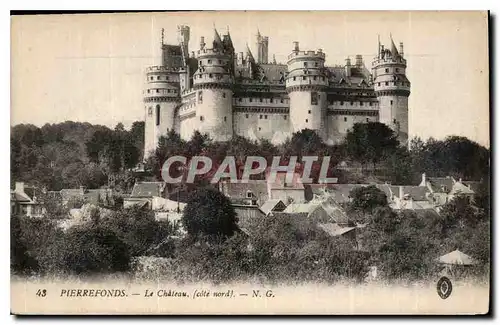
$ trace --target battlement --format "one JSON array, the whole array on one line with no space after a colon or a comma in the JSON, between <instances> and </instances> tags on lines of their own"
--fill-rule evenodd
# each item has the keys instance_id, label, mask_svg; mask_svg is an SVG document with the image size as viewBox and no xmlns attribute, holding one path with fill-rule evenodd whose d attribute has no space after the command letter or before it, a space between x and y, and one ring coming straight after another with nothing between
<instances>
[{"instance_id":1,"label":"battlement","mask_svg":"<svg viewBox=\"0 0 500 325\"><path fill-rule=\"evenodd\" d=\"M372 62L372 66L375 66L387 64L396 64L405 65L406 67L407 62L405 58L400 57L398 58L375 58Z\"/></svg>"},{"instance_id":2,"label":"battlement","mask_svg":"<svg viewBox=\"0 0 500 325\"><path fill-rule=\"evenodd\" d=\"M151 66L146 68L146 73L152 73L163 72L165 73L178 72L182 69L178 68L171 68L163 66Z\"/></svg>"},{"instance_id":3,"label":"battlement","mask_svg":"<svg viewBox=\"0 0 500 325\"><path fill-rule=\"evenodd\" d=\"M208 49L204 48L197 51L198 58L206 57L211 56L229 56L221 50L217 49Z\"/></svg>"},{"instance_id":4,"label":"battlement","mask_svg":"<svg viewBox=\"0 0 500 325\"><path fill-rule=\"evenodd\" d=\"M316 51L294 51L290 54L288 56L288 60L291 60L297 58L303 58L305 57L310 58L314 58L325 59L325 53L321 51L323 50L320 50Z\"/></svg>"}]
</instances>

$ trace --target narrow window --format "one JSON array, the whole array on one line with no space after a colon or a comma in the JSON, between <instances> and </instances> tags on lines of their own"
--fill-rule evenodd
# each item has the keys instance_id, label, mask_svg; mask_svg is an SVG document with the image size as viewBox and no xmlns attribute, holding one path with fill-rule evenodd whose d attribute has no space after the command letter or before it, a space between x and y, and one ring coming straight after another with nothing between
<instances>
[{"instance_id":1,"label":"narrow window","mask_svg":"<svg viewBox=\"0 0 500 325\"><path fill-rule=\"evenodd\" d=\"M360 106L363 106L363 102L360 101Z\"/></svg>"},{"instance_id":2,"label":"narrow window","mask_svg":"<svg viewBox=\"0 0 500 325\"><path fill-rule=\"evenodd\" d=\"M156 124L157 126L160 125L160 105L157 105L156 108Z\"/></svg>"},{"instance_id":3,"label":"narrow window","mask_svg":"<svg viewBox=\"0 0 500 325\"><path fill-rule=\"evenodd\" d=\"M202 91L199 91L198 94L198 103L202 103L203 102L203 98Z\"/></svg>"},{"instance_id":4,"label":"narrow window","mask_svg":"<svg viewBox=\"0 0 500 325\"><path fill-rule=\"evenodd\" d=\"M241 102L242 102L242 98L239 98L238 101Z\"/></svg>"},{"instance_id":5,"label":"narrow window","mask_svg":"<svg viewBox=\"0 0 500 325\"><path fill-rule=\"evenodd\" d=\"M200 116L200 121L203 121L204 119L204 117L202 116Z\"/></svg>"},{"instance_id":6,"label":"narrow window","mask_svg":"<svg viewBox=\"0 0 500 325\"><path fill-rule=\"evenodd\" d=\"M220 60L217 61L219 62L217 63L222 64L222 61Z\"/></svg>"},{"instance_id":7,"label":"narrow window","mask_svg":"<svg viewBox=\"0 0 500 325\"><path fill-rule=\"evenodd\" d=\"M209 64L211 64L211 60L209 58L208 63Z\"/></svg>"},{"instance_id":8,"label":"narrow window","mask_svg":"<svg viewBox=\"0 0 500 325\"><path fill-rule=\"evenodd\" d=\"M157 76L157 80L160 80L161 79L160 76Z\"/></svg>"},{"instance_id":9,"label":"narrow window","mask_svg":"<svg viewBox=\"0 0 500 325\"><path fill-rule=\"evenodd\" d=\"M311 105L318 105L318 93L316 92L311 92Z\"/></svg>"},{"instance_id":10,"label":"narrow window","mask_svg":"<svg viewBox=\"0 0 500 325\"><path fill-rule=\"evenodd\" d=\"M393 100L390 100L390 105L393 105Z\"/></svg>"},{"instance_id":11,"label":"narrow window","mask_svg":"<svg viewBox=\"0 0 500 325\"><path fill-rule=\"evenodd\" d=\"M284 101L285 100L281 99L281 103L284 103Z\"/></svg>"},{"instance_id":12,"label":"narrow window","mask_svg":"<svg viewBox=\"0 0 500 325\"><path fill-rule=\"evenodd\" d=\"M150 89L149 90L148 88L147 93L150 93Z\"/></svg>"},{"instance_id":13,"label":"narrow window","mask_svg":"<svg viewBox=\"0 0 500 325\"><path fill-rule=\"evenodd\" d=\"M397 73L399 72L399 68L397 68L395 69Z\"/></svg>"},{"instance_id":14,"label":"narrow window","mask_svg":"<svg viewBox=\"0 0 500 325\"><path fill-rule=\"evenodd\" d=\"M263 102L263 100L264 99L260 98L260 102Z\"/></svg>"},{"instance_id":15,"label":"narrow window","mask_svg":"<svg viewBox=\"0 0 500 325\"><path fill-rule=\"evenodd\" d=\"M305 80L306 80L306 76L303 76L302 79Z\"/></svg>"},{"instance_id":16,"label":"narrow window","mask_svg":"<svg viewBox=\"0 0 500 325\"><path fill-rule=\"evenodd\" d=\"M387 69L386 67L385 72L388 73L389 71L388 67Z\"/></svg>"},{"instance_id":17,"label":"narrow window","mask_svg":"<svg viewBox=\"0 0 500 325\"><path fill-rule=\"evenodd\" d=\"M308 114L311 114L311 110L308 110Z\"/></svg>"},{"instance_id":18,"label":"narrow window","mask_svg":"<svg viewBox=\"0 0 500 325\"><path fill-rule=\"evenodd\" d=\"M305 122L308 123L308 119L306 119Z\"/></svg>"},{"instance_id":19,"label":"narrow window","mask_svg":"<svg viewBox=\"0 0 500 325\"><path fill-rule=\"evenodd\" d=\"M307 67L307 62L304 62L304 67Z\"/></svg>"},{"instance_id":20,"label":"narrow window","mask_svg":"<svg viewBox=\"0 0 500 325\"><path fill-rule=\"evenodd\" d=\"M287 116L285 114L284 119L285 120L287 120Z\"/></svg>"},{"instance_id":21,"label":"narrow window","mask_svg":"<svg viewBox=\"0 0 500 325\"><path fill-rule=\"evenodd\" d=\"M264 118L267 119L267 115L264 115Z\"/></svg>"},{"instance_id":22,"label":"narrow window","mask_svg":"<svg viewBox=\"0 0 500 325\"><path fill-rule=\"evenodd\" d=\"M227 117L225 115L224 117L224 122L228 121L227 120Z\"/></svg>"},{"instance_id":23,"label":"narrow window","mask_svg":"<svg viewBox=\"0 0 500 325\"><path fill-rule=\"evenodd\" d=\"M249 118L249 114L246 114L246 118Z\"/></svg>"},{"instance_id":24,"label":"narrow window","mask_svg":"<svg viewBox=\"0 0 500 325\"><path fill-rule=\"evenodd\" d=\"M261 131L261 127L260 126L258 130Z\"/></svg>"},{"instance_id":25,"label":"narrow window","mask_svg":"<svg viewBox=\"0 0 500 325\"><path fill-rule=\"evenodd\" d=\"M249 101L252 102L254 100L251 98L249 98Z\"/></svg>"},{"instance_id":26,"label":"narrow window","mask_svg":"<svg viewBox=\"0 0 500 325\"><path fill-rule=\"evenodd\" d=\"M259 119L262 119L263 116L261 115L260 114Z\"/></svg>"},{"instance_id":27,"label":"narrow window","mask_svg":"<svg viewBox=\"0 0 500 325\"><path fill-rule=\"evenodd\" d=\"M156 89L156 93L159 93L159 89Z\"/></svg>"},{"instance_id":28,"label":"narrow window","mask_svg":"<svg viewBox=\"0 0 500 325\"><path fill-rule=\"evenodd\" d=\"M381 86L381 84L382 83L378 82L378 86Z\"/></svg>"},{"instance_id":29,"label":"narrow window","mask_svg":"<svg viewBox=\"0 0 500 325\"><path fill-rule=\"evenodd\" d=\"M347 122L347 117L344 117L344 122Z\"/></svg>"},{"instance_id":30,"label":"narrow window","mask_svg":"<svg viewBox=\"0 0 500 325\"><path fill-rule=\"evenodd\" d=\"M318 67L318 62L315 62L315 67Z\"/></svg>"},{"instance_id":31,"label":"narrow window","mask_svg":"<svg viewBox=\"0 0 500 325\"><path fill-rule=\"evenodd\" d=\"M317 76L315 76L314 75L313 80L317 80Z\"/></svg>"},{"instance_id":32,"label":"narrow window","mask_svg":"<svg viewBox=\"0 0 500 325\"><path fill-rule=\"evenodd\" d=\"M369 118L366 118L366 122L369 122Z\"/></svg>"},{"instance_id":33,"label":"narrow window","mask_svg":"<svg viewBox=\"0 0 500 325\"><path fill-rule=\"evenodd\" d=\"M223 98L226 98L226 93L223 92L222 95Z\"/></svg>"},{"instance_id":34,"label":"narrow window","mask_svg":"<svg viewBox=\"0 0 500 325\"><path fill-rule=\"evenodd\" d=\"M388 86L389 84L389 82L385 82L385 85Z\"/></svg>"},{"instance_id":35,"label":"narrow window","mask_svg":"<svg viewBox=\"0 0 500 325\"><path fill-rule=\"evenodd\" d=\"M344 104L344 102L342 101L340 101L340 105L343 106Z\"/></svg>"},{"instance_id":36,"label":"narrow window","mask_svg":"<svg viewBox=\"0 0 500 325\"><path fill-rule=\"evenodd\" d=\"M209 77L210 78L214 77L213 76L210 72Z\"/></svg>"},{"instance_id":37,"label":"narrow window","mask_svg":"<svg viewBox=\"0 0 500 325\"><path fill-rule=\"evenodd\" d=\"M372 106L374 104L371 102L370 101L369 106Z\"/></svg>"},{"instance_id":38,"label":"narrow window","mask_svg":"<svg viewBox=\"0 0 500 325\"><path fill-rule=\"evenodd\" d=\"M353 102L351 100L350 105L353 106Z\"/></svg>"}]
</instances>

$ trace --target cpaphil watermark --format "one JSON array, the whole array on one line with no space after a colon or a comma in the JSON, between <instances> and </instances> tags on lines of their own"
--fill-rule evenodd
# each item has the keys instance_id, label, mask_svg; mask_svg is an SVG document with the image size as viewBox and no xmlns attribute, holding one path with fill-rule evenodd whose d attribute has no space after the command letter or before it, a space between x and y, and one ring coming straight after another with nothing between
<instances>
[{"instance_id":1,"label":"cpaphil watermark","mask_svg":"<svg viewBox=\"0 0 500 325\"><path fill-rule=\"evenodd\" d=\"M286 173L285 182L290 183L297 181L306 184L313 183L313 171L315 171L317 183L322 184L337 183L337 178L327 176L330 169L330 156L321 157L321 165L319 165L319 156L303 156L299 163L297 156L290 156L283 166L282 156L274 156L270 166L268 166L268 160L260 156L250 156L246 157L243 167L243 172L238 177L237 159L233 156L226 156L222 162L218 165L214 164L211 158L206 156L195 156L188 160L188 158L183 156L172 156L167 159L162 166L161 175L163 180L167 183L174 184L183 182L186 183L194 183L197 176L208 176L212 184L219 183L222 179L227 180L233 183L248 183L252 176L258 175L264 173L267 181L271 183L275 182L278 174ZM297 180L297 174L302 176Z\"/></svg>"}]
</instances>

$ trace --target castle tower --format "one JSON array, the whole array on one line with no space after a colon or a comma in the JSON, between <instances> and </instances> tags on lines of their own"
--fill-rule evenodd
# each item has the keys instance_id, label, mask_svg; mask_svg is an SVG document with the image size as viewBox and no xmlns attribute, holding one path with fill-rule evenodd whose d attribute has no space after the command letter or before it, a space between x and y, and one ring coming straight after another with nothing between
<instances>
[{"instance_id":1,"label":"castle tower","mask_svg":"<svg viewBox=\"0 0 500 325\"><path fill-rule=\"evenodd\" d=\"M179 83L179 65L181 64L179 55L181 50L179 47L163 44L163 31L162 29L162 41L161 45L162 51L162 64L158 66L151 66L146 69L146 84L143 94L143 98L145 110L145 148L144 157L146 158L150 155L151 151L155 150L158 144L158 139L162 136L167 134L174 126L174 116L176 107L180 104Z\"/></svg>"},{"instance_id":2,"label":"castle tower","mask_svg":"<svg viewBox=\"0 0 500 325\"><path fill-rule=\"evenodd\" d=\"M232 57L230 52L225 50L221 39L216 29L212 49L204 47L197 51L198 69L194 75L193 87L196 91L196 117L198 125L198 130L202 133L207 133L216 141L226 141L231 139L233 131L232 112L232 93L233 80L230 69Z\"/></svg>"},{"instance_id":3,"label":"castle tower","mask_svg":"<svg viewBox=\"0 0 500 325\"><path fill-rule=\"evenodd\" d=\"M260 31L258 31L256 36L257 56L257 63L260 64L267 64L268 62L268 50L269 38L266 36L261 36Z\"/></svg>"},{"instance_id":4,"label":"castle tower","mask_svg":"<svg viewBox=\"0 0 500 325\"><path fill-rule=\"evenodd\" d=\"M379 121L389 126L397 134L398 138L402 144L407 144L408 138L408 98L410 94L410 83L406 76L406 69L407 65L402 53L404 44L400 43L400 51L398 51L391 37L391 44L390 49L384 49L384 46L379 43L378 55L374 60L372 65L374 89L379 102Z\"/></svg>"},{"instance_id":5,"label":"castle tower","mask_svg":"<svg viewBox=\"0 0 500 325\"><path fill-rule=\"evenodd\" d=\"M328 85L328 78L326 77L324 67L325 55L320 48L318 51L300 51L298 42L294 42L294 48L291 54L289 55L287 64L289 73L286 79L286 91L288 92L290 100L290 117L292 132L297 132L303 129L311 129L316 131L322 138L326 139L326 122L327 102L326 89Z\"/></svg>"}]
</instances>

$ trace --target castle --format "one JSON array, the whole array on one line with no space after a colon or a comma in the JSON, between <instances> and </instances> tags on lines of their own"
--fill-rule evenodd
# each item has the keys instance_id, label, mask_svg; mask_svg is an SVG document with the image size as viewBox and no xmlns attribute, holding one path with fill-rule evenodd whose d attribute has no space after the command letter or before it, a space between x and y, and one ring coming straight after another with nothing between
<instances>
[{"instance_id":1,"label":"castle","mask_svg":"<svg viewBox=\"0 0 500 325\"><path fill-rule=\"evenodd\" d=\"M178 26L178 45L164 44L162 30L161 53L161 65L147 68L144 94L145 116L145 153L146 157L157 147L159 137L173 129L184 139L189 140L196 129L217 141L227 141L235 134L254 140L265 138L276 144L283 142L295 132L308 128L314 130L329 144L342 140L349 129L356 123L379 121L392 128L402 143L406 143L408 136L408 98L410 94L410 83L405 74L406 64L403 54L403 42L397 49L391 37L390 48L385 48L379 42L378 55L372 60L371 72L365 65L361 55L356 55L354 63L348 58L343 66L325 66L325 53L321 50L300 50L299 42L295 42L285 64L276 63L275 57L270 63L268 52L269 39L258 32L256 38L257 52L255 57L247 46L246 53L236 53L229 32L221 37L215 27L213 44L206 44L205 38L201 37L198 50L189 53L190 27Z\"/></svg>"}]
</instances>

